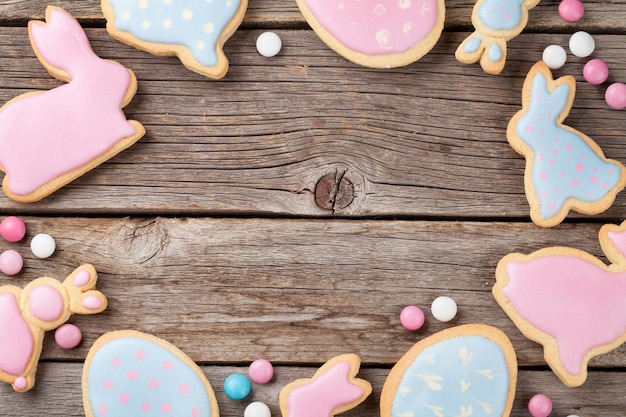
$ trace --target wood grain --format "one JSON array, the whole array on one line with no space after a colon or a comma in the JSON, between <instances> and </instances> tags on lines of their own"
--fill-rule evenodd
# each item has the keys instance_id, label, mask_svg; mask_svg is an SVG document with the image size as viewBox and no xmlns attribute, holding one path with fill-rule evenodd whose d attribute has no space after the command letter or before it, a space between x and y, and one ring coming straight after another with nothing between
<instances>
[{"instance_id":1,"label":"wood grain","mask_svg":"<svg viewBox=\"0 0 626 417\"><path fill-rule=\"evenodd\" d=\"M162 337L181 347L196 361L206 363L241 363L260 356L283 363L317 363L340 353L356 352L366 364L392 364L420 337L456 324L482 322L502 328L514 342L521 366L545 366L540 346L525 339L495 302L491 294L497 261L509 252L529 253L546 246L569 245L602 257L597 240L598 224L574 224L546 230L522 223L428 222L402 221L350 221L181 218L121 219L113 218L26 218L30 237L43 231L57 237L58 250L53 259L39 260L27 253L27 242L16 246L25 256L26 271L18 277L2 280L22 287L36 277L46 275L62 279L82 263L92 263L99 273L99 287L109 299L109 309L96 316L75 316L74 321L86 331L85 347L68 351L57 348L49 334L43 354L43 359L82 360L95 337L110 330L133 328ZM453 323L439 323L430 316L424 333L406 332L398 323L398 314L404 306L412 303L427 309L438 295L449 295L458 301L460 314ZM593 367L626 367L626 348L593 359Z\"/></svg>"},{"instance_id":2,"label":"wood grain","mask_svg":"<svg viewBox=\"0 0 626 417\"><path fill-rule=\"evenodd\" d=\"M508 119L521 108L520 92L525 72L538 59L545 44L567 42L568 35L523 35L511 42L509 63L502 76L488 76L477 66L465 66L455 61L453 54L464 34L447 32L435 49L420 62L394 71L377 71L357 67L332 52L310 31L279 31L286 44L281 56L269 60L253 51L257 31L238 32L228 47L232 65L228 76L219 83L188 71L174 58L158 58L115 42L101 29L87 30L97 54L123 63L136 72L140 91L126 109L127 115L145 124L148 134L134 146L38 204L22 205L0 197L0 211L69 213L225 215L412 216L458 218L529 218L523 185L524 159L509 147L505 135ZM626 149L623 144L626 121L621 112L610 110L603 100L603 90L581 81L573 109L567 122L596 140L607 156L626 162ZM0 103L23 92L51 88L59 84L38 65L22 28L0 28L0 68L7 68L0 80ZM315 192L318 181L328 174L351 182L354 196L348 206L323 208L316 204ZM608 62L615 80L626 79L626 49L621 35L597 36L598 52ZM626 196L621 193L613 207L597 219L619 219L626 208ZM580 73L583 60L575 60L556 74Z\"/></svg>"},{"instance_id":3,"label":"wood grain","mask_svg":"<svg viewBox=\"0 0 626 417\"><path fill-rule=\"evenodd\" d=\"M231 69L223 80L213 81L186 70L176 58L158 58L115 41L106 32L98 0L54 0L81 21L97 55L123 63L137 74L138 93L124 112L145 125L148 133L137 144L37 204L16 204L0 194L0 215L16 214L25 219L29 233L21 243L0 242L0 250L17 249L25 258L25 270L15 277L0 276L0 284L25 285L38 276L64 277L80 264L93 263L99 273L98 288L108 296L109 308L99 315L70 318L85 334L81 347L64 351L55 344L52 331L46 336L35 389L16 395L7 384L0 384L0 415L11 417L28 415L83 416L80 381L82 364L92 343L104 332L129 328L151 333L174 343L199 363L216 390L222 417L239 417L250 400L265 401L278 417L278 392L288 381L311 376L321 364L336 354L355 352L363 358L361 376L373 382L374 393L364 404L344 416L377 417L381 389L390 368L418 340L456 324L485 323L499 327L511 338L521 367L512 417L528 417L527 402L537 391L549 395L554 403L553 416L622 417L626 408L626 345L591 360L588 382L576 389L566 388L546 366L541 347L523 337L491 296L496 263L509 252L529 253L547 246L568 245L605 259L596 238L602 223L621 223L626 212L626 193L620 193L614 205L600 216L571 215L561 226L544 230L530 223L523 185L524 159L510 148L504 135L509 118L521 108L521 88L526 73L548 44L567 45L571 32L584 29L595 35L595 56L608 62L611 82L626 80L626 1L585 0L585 19L575 24L564 22L556 12L560 0L544 0L531 11L529 24L523 34L509 42L507 66L500 76L487 75L476 65L462 65L454 59L454 50L469 32L473 0L447 0L446 29L434 49L418 62L397 70L379 71L356 66L334 53L311 31L292 0L252 0L241 29L224 45ZM0 1L0 104L22 93L60 86L39 64L28 40L26 21L44 18L45 3L33 0ZM604 88L584 83L580 71L587 60L570 56L555 76L570 74L577 78L577 96L567 123L597 141L607 156L626 162L624 112L610 111L604 101ZM232 372L245 372L249 362L262 356L276 364L276 379L266 386L254 385L252 396L241 403L227 399L222 390L223 379ZM460 312L451 323L438 323L430 314L429 304L439 295L454 297ZM283 40L282 52L271 60L256 53L255 39L264 30L275 30ZM39 232L55 236L58 250L51 259L36 259L28 249L29 240ZM408 303L423 307L427 316L426 326L415 333L403 329L398 314Z\"/></svg>"}]
</instances>

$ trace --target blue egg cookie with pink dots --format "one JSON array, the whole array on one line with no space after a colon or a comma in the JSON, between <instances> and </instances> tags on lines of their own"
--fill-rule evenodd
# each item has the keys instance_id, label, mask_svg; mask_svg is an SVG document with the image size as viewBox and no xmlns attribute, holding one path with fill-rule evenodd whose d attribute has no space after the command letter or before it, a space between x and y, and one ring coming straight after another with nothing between
<instances>
[{"instance_id":1,"label":"blue egg cookie with pink dots","mask_svg":"<svg viewBox=\"0 0 626 417\"><path fill-rule=\"evenodd\" d=\"M85 363L82 381L84 406L87 417L111 417L141 415L173 415L181 417L219 417L218 405L212 387L198 366L185 354L173 345L154 336L136 331L127 330L107 333L99 338L90 350Z\"/></svg>"}]
</instances>

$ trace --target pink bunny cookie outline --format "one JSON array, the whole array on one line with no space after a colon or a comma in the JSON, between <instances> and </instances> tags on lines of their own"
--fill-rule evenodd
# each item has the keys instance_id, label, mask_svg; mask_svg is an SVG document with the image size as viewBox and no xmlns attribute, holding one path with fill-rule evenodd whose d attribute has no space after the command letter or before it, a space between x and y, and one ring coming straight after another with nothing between
<instances>
[{"instance_id":1,"label":"pink bunny cookie outline","mask_svg":"<svg viewBox=\"0 0 626 417\"><path fill-rule=\"evenodd\" d=\"M97 279L97 272L91 264L85 264L75 269L62 283L52 277L43 277L33 280L22 289L12 285L0 286L0 335L4 336L0 338L0 380L11 384L16 392L23 392L30 390L35 385L35 376L45 332L56 328L64 323L74 314L98 314L107 308L107 298L99 291L95 290Z\"/></svg>"},{"instance_id":2,"label":"pink bunny cookie outline","mask_svg":"<svg viewBox=\"0 0 626 417\"><path fill-rule=\"evenodd\" d=\"M46 10L46 22L30 21L28 25L30 39L34 52L45 69L54 77L67 83L50 90L25 93L12 99L0 108L0 169L6 173L3 183L3 190L8 197L19 202L33 202L42 199L132 145L146 133L144 127L137 121L127 120L122 110L135 95L137 86L135 74L117 62L100 58L93 51L84 31L73 17L59 7L49 5Z\"/></svg>"},{"instance_id":3,"label":"pink bunny cookie outline","mask_svg":"<svg viewBox=\"0 0 626 417\"><path fill-rule=\"evenodd\" d=\"M574 100L576 88L576 80L571 76L563 76L555 80L550 70L544 62L538 61L529 71L524 81L522 95L522 109L511 118L507 128L507 139L511 147L526 158L524 180L527 200L530 206L530 217L535 224L542 227L549 227L557 225L563 221L570 211L593 215L607 210L612 204L616 196L626 185L626 167L617 160L606 158L600 146L586 134L564 124ZM552 207L545 201L556 193L562 193L567 196ZM576 175L571 180L572 187L557 186L554 180L561 182L568 175ZM551 97L562 109L553 109L542 112L539 102L544 103L546 108L552 106ZM568 161L573 161L566 167L562 167L558 164L567 152ZM549 169L562 169L559 175L548 175L542 167ZM547 91L541 91L542 96L535 97L534 88L541 89L545 83ZM601 171L593 164L611 165L606 172ZM610 183L601 179L610 174ZM546 149L537 153L538 146ZM587 192L593 198L583 195L583 191ZM537 188L548 187L542 192Z\"/></svg>"},{"instance_id":4,"label":"pink bunny cookie outline","mask_svg":"<svg viewBox=\"0 0 626 417\"><path fill-rule=\"evenodd\" d=\"M280 409L283 417L331 417L349 410L355 407L365 400L372 392L371 384L367 381L356 377L359 371L361 361L357 354L343 354L335 357L326 362L315 374L312 378L302 378L287 384L280 392L279 397Z\"/></svg>"},{"instance_id":5,"label":"pink bunny cookie outline","mask_svg":"<svg viewBox=\"0 0 626 417\"><path fill-rule=\"evenodd\" d=\"M495 299L521 332L529 339L544 346L544 359L561 381L570 388L582 385L587 380L587 366L590 359L615 349L626 341L626 232L626 221L619 225L605 224L599 231L599 242L604 253L611 263L607 264L589 253L570 247L550 247L541 249L530 254L512 253L501 259L496 270L496 283L492 290Z\"/></svg>"}]
</instances>

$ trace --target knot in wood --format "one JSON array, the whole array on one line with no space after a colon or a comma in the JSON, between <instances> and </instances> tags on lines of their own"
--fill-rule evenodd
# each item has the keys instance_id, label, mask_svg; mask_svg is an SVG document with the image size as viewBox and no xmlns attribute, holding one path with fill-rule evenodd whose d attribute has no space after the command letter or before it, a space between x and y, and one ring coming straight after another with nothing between
<instances>
[{"instance_id":1,"label":"knot in wood","mask_svg":"<svg viewBox=\"0 0 626 417\"><path fill-rule=\"evenodd\" d=\"M341 173L329 174L322 176L316 185L315 192L315 200L317 205L322 209L332 211L343 209L350 205L354 198L354 186L351 181L344 177L345 171Z\"/></svg>"}]
</instances>

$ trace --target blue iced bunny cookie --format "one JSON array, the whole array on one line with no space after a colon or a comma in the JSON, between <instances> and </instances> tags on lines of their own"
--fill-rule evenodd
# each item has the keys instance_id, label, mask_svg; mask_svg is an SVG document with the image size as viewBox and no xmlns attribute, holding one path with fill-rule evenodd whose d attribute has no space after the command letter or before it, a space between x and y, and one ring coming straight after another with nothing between
<instances>
[{"instance_id":1,"label":"blue iced bunny cookie","mask_svg":"<svg viewBox=\"0 0 626 417\"><path fill-rule=\"evenodd\" d=\"M472 21L476 31L465 39L457 49L455 55L458 61L465 64L471 64L479 62L485 72L495 75L499 74L505 66L507 51L507 46L506 42L521 33L528 21L528 11L537 5L540 0L478 0L473 8Z\"/></svg>"},{"instance_id":2,"label":"blue iced bunny cookie","mask_svg":"<svg viewBox=\"0 0 626 417\"><path fill-rule=\"evenodd\" d=\"M509 123L507 131L507 138L512 148L526 158L525 183L526 196L530 206L530 216L534 223L543 227L550 227L559 224L571 210L587 214L597 214L609 208L616 196L626 185L626 168L619 162L605 157L600 147L584 133L564 124L575 96L575 79L570 76L563 76L554 81L550 71L546 64L540 61L531 68L524 83L522 95L523 99L523 108L515 114Z\"/></svg>"},{"instance_id":3,"label":"blue iced bunny cookie","mask_svg":"<svg viewBox=\"0 0 626 417\"><path fill-rule=\"evenodd\" d=\"M115 38L122 42L159 56L177 56L188 69L211 78L218 79L224 77L228 70L228 61L222 49L223 45L239 26L244 17L248 0L102 0L101 4L104 15L107 20L107 31Z\"/></svg>"}]
</instances>

